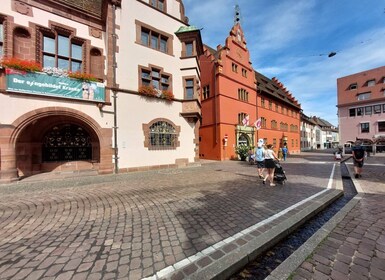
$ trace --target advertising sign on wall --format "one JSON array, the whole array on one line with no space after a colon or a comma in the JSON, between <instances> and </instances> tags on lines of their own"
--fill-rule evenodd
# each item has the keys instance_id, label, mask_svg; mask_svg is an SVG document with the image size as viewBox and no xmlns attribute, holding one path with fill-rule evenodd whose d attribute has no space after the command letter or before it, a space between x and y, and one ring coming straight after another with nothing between
<instances>
[{"instance_id":1,"label":"advertising sign on wall","mask_svg":"<svg viewBox=\"0 0 385 280\"><path fill-rule=\"evenodd\" d=\"M105 102L105 87L103 83L80 80L66 77L54 76L45 73L31 72L23 72L10 69L7 69L6 74L6 79L7 83L6 90L8 91L24 93L38 95L53 96L74 99L76 99Z\"/></svg>"}]
</instances>

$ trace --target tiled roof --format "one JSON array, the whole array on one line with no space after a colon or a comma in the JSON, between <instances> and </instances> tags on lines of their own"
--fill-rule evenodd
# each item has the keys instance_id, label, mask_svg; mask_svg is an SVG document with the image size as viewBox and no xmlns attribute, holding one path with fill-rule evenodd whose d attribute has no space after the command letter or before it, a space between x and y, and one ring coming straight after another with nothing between
<instances>
[{"instance_id":1,"label":"tiled roof","mask_svg":"<svg viewBox=\"0 0 385 280\"><path fill-rule=\"evenodd\" d=\"M265 76L259 72L255 71L255 75L257 82L257 91L267 94L279 99L286 103L287 103L299 109L301 109L300 103L296 100L288 90L284 87L282 83L277 80L276 78L270 79Z\"/></svg>"}]
</instances>

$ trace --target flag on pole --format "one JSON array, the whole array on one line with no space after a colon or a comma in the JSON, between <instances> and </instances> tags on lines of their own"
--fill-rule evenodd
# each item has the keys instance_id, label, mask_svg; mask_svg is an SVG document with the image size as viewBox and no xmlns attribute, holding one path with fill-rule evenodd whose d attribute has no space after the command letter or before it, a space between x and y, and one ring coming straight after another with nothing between
<instances>
[{"instance_id":1,"label":"flag on pole","mask_svg":"<svg viewBox=\"0 0 385 280\"><path fill-rule=\"evenodd\" d=\"M254 124L254 125L258 131L261 127L261 118L260 118L256 120Z\"/></svg>"},{"instance_id":2,"label":"flag on pole","mask_svg":"<svg viewBox=\"0 0 385 280\"><path fill-rule=\"evenodd\" d=\"M246 115L244 119L243 118L242 122L244 126L248 126L249 124L249 115Z\"/></svg>"}]
</instances>

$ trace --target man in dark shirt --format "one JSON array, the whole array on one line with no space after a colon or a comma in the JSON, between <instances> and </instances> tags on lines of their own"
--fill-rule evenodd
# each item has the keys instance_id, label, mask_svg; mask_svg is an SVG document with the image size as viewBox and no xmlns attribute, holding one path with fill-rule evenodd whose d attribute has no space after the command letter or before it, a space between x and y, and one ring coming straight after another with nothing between
<instances>
[{"instance_id":1,"label":"man in dark shirt","mask_svg":"<svg viewBox=\"0 0 385 280\"><path fill-rule=\"evenodd\" d=\"M365 151L363 146L360 144L363 144L359 141L356 141L355 145L352 149L352 153L354 166L355 178L361 178L362 168L364 164Z\"/></svg>"}]
</instances>

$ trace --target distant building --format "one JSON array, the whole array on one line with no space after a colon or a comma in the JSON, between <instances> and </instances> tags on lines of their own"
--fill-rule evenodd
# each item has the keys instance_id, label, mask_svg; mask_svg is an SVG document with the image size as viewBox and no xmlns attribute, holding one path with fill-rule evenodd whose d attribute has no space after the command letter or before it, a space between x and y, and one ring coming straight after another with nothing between
<instances>
[{"instance_id":1,"label":"distant building","mask_svg":"<svg viewBox=\"0 0 385 280\"><path fill-rule=\"evenodd\" d=\"M300 127L301 127L300 131L301 137L301 151L307 151L315 149L317 149L316 132L316 126L318 126L313 120L311 117L309 117L303 113L301 113L301 123ZM320 132L319 135L321 135Z\"/></svg>"},{"instance_id":2,"label":"distant building","mask_svg":"<svg viewBox=\"0 0 385 280\"><path fill-rule=\"evenodd\" d=\"M337 94L338 99L337 103L339 120L340 137L342 143L353 142L357 139L363 140L364 144L371 147L375 144L380 152L384 150L385 140L385 66L357 73L337 79Z\"/></svg>"},{"instance_id":3,"label":"distant building","mask_svg":"<svg viewBox=\"0 0 385 280\"><path fill-rule=\"evenodd\" d=\"M316 141L317 149L321 149L334 148L338 147L340 142L339 137L338 128L333 125L327 121L321 118L314 116L313 115L312 119L316 125L316 135L320 133L319 138L317 135L316 137Z\"/></svg>"},{"instance_id":4,"label":"distant building","mask_svg":"<svg viewBox=\"0 0 385 280\"><path fill-rule=\"evenodd\" d=\"M300 104L278 79L274 77L270 79L259 73L255 72L257 83L257 94L258 98L257 111L257 115L261 120L261 129L257 131L257 135L258 139L264 139L266 144L267 143L273 144L276 150L285 145L287 146L291 154L300 153L300 122L301 108Z\"/></svg>"}]
</instances>

